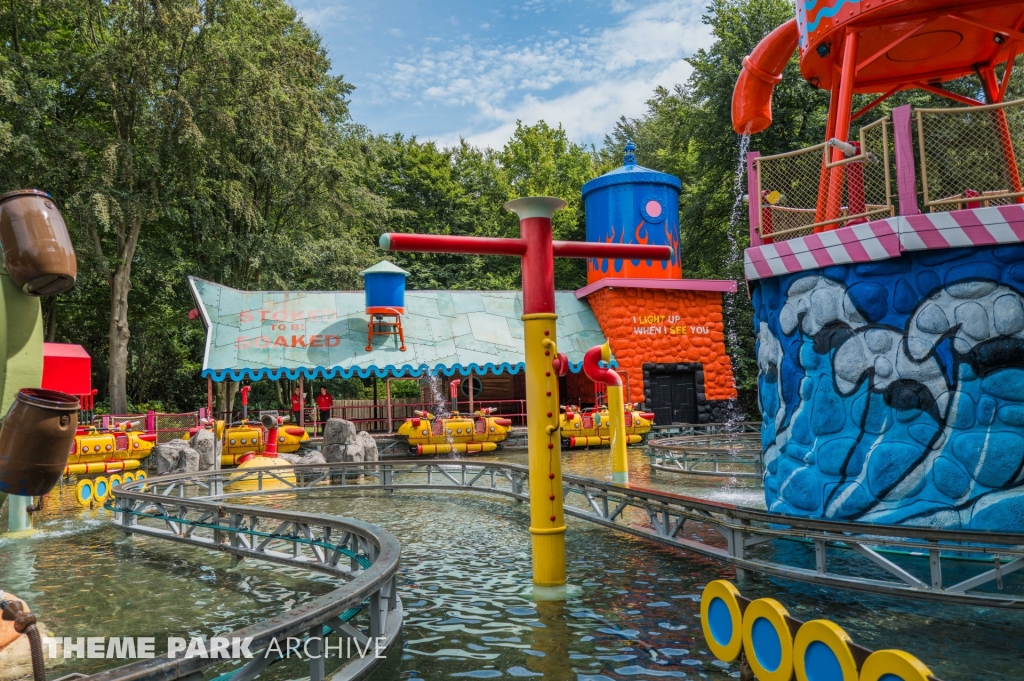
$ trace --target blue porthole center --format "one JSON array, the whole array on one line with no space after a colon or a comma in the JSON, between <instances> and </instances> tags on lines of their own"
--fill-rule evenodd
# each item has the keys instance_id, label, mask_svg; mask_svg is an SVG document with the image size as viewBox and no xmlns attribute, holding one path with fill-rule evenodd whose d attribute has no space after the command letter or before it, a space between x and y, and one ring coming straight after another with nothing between
<instances>
[{"instance_id":1,"label":"blue porthole center","mask_svg":"<svg viewBox=\"0 0 1024 681\"><path fill-rule=\"evenodd\" d=\"M774 626L767 618L759 617L754 621L751 631L751 640L756 658L759 665L768 672L774 672L779 668L782 658L782 643Z\"/></svg>"},{"instance_id":2,"label":"blue porthole center","mask_svg":"<svg viewBox=\"0 0 1024 681\"><path fill-rule=\"evenodd\" d=\"M820 641L813 641L806 649L804 660L804 667L808 681L842 681L844 677L840 663L836 655L828 645Z\"/></svg>"},{"instance_id":3,"label":"blue porthole center","mask_svg":"<svg viewBox=\"0 0 1024 681\"><path fill-rule=\"evenodd\" d=\"M724 646L730 643L733 637L733 618L727 604L720 598L713 598L708 609L708 624L712 635L717 643Z\"/></svg>"}]
</instances>

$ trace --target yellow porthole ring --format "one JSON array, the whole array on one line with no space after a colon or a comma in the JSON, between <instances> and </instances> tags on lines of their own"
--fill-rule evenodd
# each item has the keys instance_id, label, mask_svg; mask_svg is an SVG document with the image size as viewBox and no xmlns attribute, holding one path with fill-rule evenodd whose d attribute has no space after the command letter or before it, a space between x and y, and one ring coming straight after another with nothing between
<instances>
[{"instance_id":1,"label":"yellow porthole ring","mask_svg":"<svg viewBox=\"0 0 1024 681\"><path fill-rule=\"evenodd\" d=\"M777 600L764 598L749 603L743 614L742 641L748 663L759 681L790 681L793 674L793 637L786 619L789 613Z\"/></svg>"},{"instance_id":2,"label":"yellow porthole ring","mask_svg":"<svg viewBox=\"0 0 1024 681\"><path fill-rule=\"evenodd\" d=\"M148 478L148 476L144 471L140 470L138 470L135 474L135 479L138 480L142 480Z\"/></svg>"},{"instance_id":3,"label":"yellow porthole ring","mask_svg":"<svg viewBox=\"0 0 1024 681\"><path fill-rule=\"evenodd\" d=\"M92 501L94 492L94 482L90 479L82 479L78 481L75 490L75 499L78 504L82 506L89 506Z\"/></svg>"},{"instance_id":4,"label":"yellow porthole ring","mask_svg":"<svg viewBox=\"0 0 1024 681\"><path fill-rule=\"evenodd\" d=\"M926 681L933 676L931 671L914 656L902 651L894 650L881 650L873 653L866 660L861 670L860 681L922 681Z\"/></svg>"},{"instance_id":5,"label":"yellow porthole ring","mask_svg":"<svg viewBox=\"0 0 1024 681\"><path fill-rule=\"evenodd\" d=\"M99 476L94 479L93 500L99 503L104 502L108 496L110 491L110 484L108 479L103 476Z\"/></svg>"},{"instance_id":6,"label":"yellow porthole ring","mask_svg":"<svg viewBox=\"0 0 1024 681\"><path fill-rule=\"evenodd\" d=\"M127 484L133 482L135 478L134 473L130 472L123 473L123 484Z\"/></svg>"},{"instance_id":7,"label":"yellow porthole ring","mask_svg":"<svg viewBox=\"0 0 1024 681\"><path fill-rule=\"evenodd\" d=\"M742 650L743 643L742 628L742 613L738 602L739 592L730 582L723 580L716 580L707 584L701 597L701 620L703 632L708 646L715 657L725 662L732 662L738 658Z\"/></svg>"},{"instance_id":8,"label":"yellow porthole ring","mask_svg":"<svg viewBox=\"0 0 1024 681\"><path fill-rule=\"evenodd\" d=\"M121 475L116 473L109 476L109 482L111 490L115 486L123 484L124 481Z\"/></svg>"},{"instance_id":9,"label":"yellow porthole ring","mask_svg":"<svg viewBox=\"0 0 1024 681\"><path fill-rule=\"evenodd\" d=\"M827 620L815 620L803 624L797 633L794 645L794 667L798 681L858 681L857 664L850 649L851 639L841 627Z\"/></svg>"}]
</instances>

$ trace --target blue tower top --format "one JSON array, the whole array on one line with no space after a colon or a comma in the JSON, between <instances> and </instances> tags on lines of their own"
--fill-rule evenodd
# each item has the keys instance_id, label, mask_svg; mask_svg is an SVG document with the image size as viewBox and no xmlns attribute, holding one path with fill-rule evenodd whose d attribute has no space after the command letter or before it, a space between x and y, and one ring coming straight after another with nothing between
<instances>
[{"instance_id":1,"label":"blue tower top","mask_svg":"<svg viewBox=\"0 0 1024 681\"><path fill-rule=\"evenodd\" d=\"M598 259L588 259L588 284L608 278L641 279L682 279L682 272L679 245L679 220L678 199L682 183L677 177L637 165L634 143L630 142L625 147L623 166L583 184L582 195L585 205L587 241L607 243L666 245L673 249L672 260L664 262Z\"/></svg>"},{"instance_id":2,"label":"blue tower top","mask_svg":"<svg viewBox=\"0 0 1024 681\"><path fill-rule=\"evenodd\" d=\"M650 169L637 164L635 152L637 146L631 141L625 145L624 161L622 166L584 184L582 188L582 197L586 200L588 194L599 188L622 184L637 183L658 184L667 186L675 189L677 193L681 190L681 180L675 176Z\"/></svg>"},{"instance_id":3,"label":"blue tower top","mask_svg":"<svg viewBox=\"0 0 1024 681\"><path fill-rule=\"evenodd\" d=\"M393 308L400 313L404 313L404 297L407 272L386 260L384 260L361 272L360 275L364 278L365 298L366 309L368 314L384 311L380 308Z\"/></svg>"}]
</instances>

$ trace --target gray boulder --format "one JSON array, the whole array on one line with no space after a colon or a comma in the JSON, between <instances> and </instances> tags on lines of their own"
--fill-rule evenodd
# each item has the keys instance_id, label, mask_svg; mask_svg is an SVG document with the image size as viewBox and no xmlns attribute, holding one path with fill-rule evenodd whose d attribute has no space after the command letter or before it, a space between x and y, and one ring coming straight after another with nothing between
<instances>
[{"instance_id":1,"label":"gray boulder","mask_svg":"<svg viewBox=\"0 0 1024 681\"><path fill-rule=\"evenodd\" d=\"M366 431L360 431L356 437L356 444L361 446L363 450L363 456L362 460L366 462L376 462L379 458L377 446L375 439Z\"/></svg>"},{"instance_id":2,"label":"gray boulder","mask_svg":"<svg viewBox=\"0 0 1024 681\"><path fill-rule=\"evenodd\" d=\"M344 461L347 449L347 445L341 444L325 444L323 448L323 455L326 461L330 463L336 463Z\"/></svg>"},{"instance_id":3,"label":"gray boulder","mask_svg":"<svg viewBox=\"0 0 1024 681\"><path fill-rule=\"evenodd\" d=\"M192 440L192 447L199 455L198 470L203 471L215 468L217 454L216 439L212 432L204 429L199 431Z\"/></svg>"},{"instance_id":4,"label":"gray boulder","mask_svg":"<svg viewBox=\"0 0 1024 681\"><path fill-rule=\"evenodd\" d=\"M157 463L157 475L163 475L166 473L179 473L178 466L181 460L181 453L185 450L191 450L189 443L182 439L173 439L169 442L164 442L156 446L153 450L153 458ZM199 452L196 454L197 470L199 469Z\"/></svg>"},{"instance_id":5,"label":"gray boulder","mask_svg":"<svg viewBox=\"0 0 1024 681\"><path fill-rule=\"evenodd\" d=\"M364 459L364 447L360 444L350 444L345 446L345 453L342 460L346 462L362 462Z\"/></svg>"},{"instance_id":6,"label":"gray boulder","mask_svg":"<svg viewBox=\"0 0 1024 681\"><path fill-rule=\"evenodd\" d=\"M301 465L316 464L323 464L327 462L323 454L318 451L314 450L308 452L303 456L300 459L297 463Z\"/></svg>"},{"instance_id":7,"label":"gray boulder","mask_svg":"<svg viewBox=\"0 0 1024 681\"><path fill-rule=\"evenodd\" d=\"M343 419L331 418L326 423L324 429L324 445L350 445L356 442L357 427L351 422Z\"/></svg>"},{"instance_id":8,"label":"gray boulder","mask_svg":"<svg viewBox=\"0 0 1024 681\"><path fill-rule=\"evenodd\" d=\"M191 448L180 449L178 468L173 472L180 473L194 473L200 471L200 456L199 452Z\"/></svg>"}]
</instances>

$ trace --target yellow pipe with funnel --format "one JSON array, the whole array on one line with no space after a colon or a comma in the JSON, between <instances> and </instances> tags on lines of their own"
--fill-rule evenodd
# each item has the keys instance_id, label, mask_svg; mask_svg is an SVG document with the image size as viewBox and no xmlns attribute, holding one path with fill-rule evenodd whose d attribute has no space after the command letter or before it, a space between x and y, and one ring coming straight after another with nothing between
<instances>
[{"instance_id":1,"label":"yellow pipe with funnel","mask_svg":"<svg viewBox=\"0 0 1024 681\"><path fill-rule=\"evenodd\" d=\"M630 438L626 431L622 377L606 365L612 360L610 344L606 341L603 345L592 347L584 356L583 366L585 374L596 383L600 383L606 386L610 432L610 444L612 456L612 478L614 483L625 484L629 482L627 450ZM599 365L602 361L606 364L605 368Z\"/></svg>"}]
</instances>

